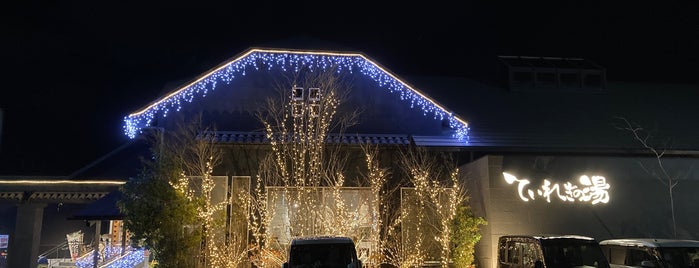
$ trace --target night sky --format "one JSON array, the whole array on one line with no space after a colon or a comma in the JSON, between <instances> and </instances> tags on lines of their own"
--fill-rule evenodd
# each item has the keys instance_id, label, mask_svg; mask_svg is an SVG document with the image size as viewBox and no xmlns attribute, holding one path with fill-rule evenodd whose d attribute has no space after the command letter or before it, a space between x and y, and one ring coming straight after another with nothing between
<instances>
[{"instance_id":1,"label":"night sky","mask_svg":"<svg viewBox=\"0 0 699 268\"><path fill-rule=\"evenodd\" d=\"M621 80L696 83L699 71L699 1L562 1L454 1L452 5L439 1L407 1L390 4L350 1L303 2L297 1L249 1L253 3L193 1L189 3L173 1L12 1L0 8L3 78L4 83L0 89L0 107L3 111L2 135L0 139L0 175L67 175L115 149L128 140L122 130L122 117L160 96L166 84L192 78L250 47L288 38L303 36L326 40L363 52L399 76L419 75L476 76L488 71L484 66L495 64L497 55L572 57L588 58L607 68L608 80Z\"/></svg>"}]
</instances>

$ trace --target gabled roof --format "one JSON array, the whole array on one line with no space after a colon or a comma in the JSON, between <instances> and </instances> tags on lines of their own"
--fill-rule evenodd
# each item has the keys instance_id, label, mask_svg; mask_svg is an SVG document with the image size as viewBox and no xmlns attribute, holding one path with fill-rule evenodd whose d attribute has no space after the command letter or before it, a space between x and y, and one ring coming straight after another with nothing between
<instances>
[{"instance_id":1,"label":"gabled roof","mask_svg":"<svg viewBox=\"0 0 699 268\"><path fill-rule=\"evenodd\" d=\"M641 82L609 81L606 90L570 90L560 89L541 91L511 91L504 86L490 85L463 77L416 76L407 78L415 85L425 90L448 107L453 107L456 114L469 112L469 149L478 150L520 152L530 151L543 152L566 152L617 154L645 154L649 151L640 145L618 119L625 118L643 128L652 135L648 141L656 148L665 150L666 155L698 155L699 141L695 136L699 131L699 124L690 123L699 120L699 107L695 103L699 96L699 86L690 84L651 83Z\"/></svg>"},{"instance_id":2,"label":"gabled roof","mask_svg":"<svg viewBox=\"0 0 699 268\"><path fill-rule=\"evenodd\" d=\"M216 90L218 85L228 83L245 75L249 72L262 71L276 69L284 71L294 71L306 66L315 70L322 69L335 65L339 68L339 72L359 73L373 80L381 87L394 94L400 95L406 106L422 108L424 115L432 115L435 120L447 120L450 126L455 130L454 136L466 142L468 137L468 123L450 110L410 84L389 71L362 53L356 52L342 52L311 50L265 48L259 47L250 49L227 61L144 107L130 114L124 118L124 130L126 135L133 139L144 128L152 125L156 118L166 116L171 112L176 112L196 98L204 98L208 92Z\"/></svg>"},{"instance_id":3,"label":"gabled roof","mask_svg":"<svg viewBox=\"0 0 699 268\"><path fill-rule=\"evenodd\" d=\"M298 48L308 45L307 40L291 40L285 44L274 44L294 48L288 49L253 47L125 117L124 128L126 135L133 138L144 128L153 125L158 118L179 110L194 100L203 99L215 90L226 89L222 92L235 92L236 84L222 85L258 71L274 70L295 70L303 66L321 69L336 63L342 71L365 76L370 83L376 83L378 89L386 89L381 94L399 95L402 101L391 102L392 108L418 107L436 120L445 120L455 131L453 137L428 133L406 132L392 132L395 136L407 137L418 146L459 147L464 149L492 152L508 151L513 152L546 152L622 154L644 154L648 152L628 132L619 128L617 119L622 116L647 128L659 128L656 147L668 150L669 155L698 155L699 141L693 135L699 131L699 125L690 123L699 116L699 108L693 103L699 95L696 85L677 85L610 81L603 91L586 88L560 88L526 91L514 91L501 84L486 84L464 77L416 77L400 78L362 53L340 50L344 47L329 43L313 46L312 50ZM583 59L528 57L517 57L516 60L541 60L570 69L603 72L604 68ZM247 143L252 136L220 133L222 141ZM459 115L469 114L468 124ZM390 133L386 132L357 131L361 133ZM515 65L509 57L504 64ZM252 130L231 128L225 130L246 131ZM659 144L669 139L669 144Z\"/></svg>"}]
</instances>

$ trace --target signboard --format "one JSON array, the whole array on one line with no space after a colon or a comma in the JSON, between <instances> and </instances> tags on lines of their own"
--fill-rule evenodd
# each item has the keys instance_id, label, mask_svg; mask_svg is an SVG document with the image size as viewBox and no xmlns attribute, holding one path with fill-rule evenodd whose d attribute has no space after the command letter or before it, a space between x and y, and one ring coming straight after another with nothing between
<instances>
[{"instance_id":1,"label":"signboard","mask_svg":"<svg viewBox=\"0 0 699 268\"><path fill-rule=\"evenodd\" d=\"M583 175L579 178L577 183L571 182L555 183L545 178L542 184L537 188L533 187L528 179L524 178L520 179L513 175L503 171L503 177L508 184L516 184L519 196L521 200L526 201L534 200L538 198L544 199L550 203L552 197L557 197L560 201L567 202L588 202L593 205L601 203L608 203L610 199L609 192L610 186L607 182L605 177L601 176L591 176Z\"/></svg>"},{"instance_id":2,"label":"signboard","mask_svg":"<svg viewBox=\"0 0 699 268\"><path fill-rule=\"evenodd\" d=\"M66 235L67 240L70 253L72 261L76 261L80 254L80 248L83 243L83 235L82 231L75 231L77 232L70 233Z\"/></svg>"}]
</instances>

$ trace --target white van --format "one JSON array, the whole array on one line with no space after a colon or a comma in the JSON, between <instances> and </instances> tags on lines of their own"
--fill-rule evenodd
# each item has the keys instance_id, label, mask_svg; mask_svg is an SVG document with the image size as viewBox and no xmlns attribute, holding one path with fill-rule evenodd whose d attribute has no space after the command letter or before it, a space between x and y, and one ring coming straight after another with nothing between
<instances>
[{"instance_id":1,"label":"white van","mask_svg":"<svg viewBox=\"0 0 699 268\"><path fill-rule=\"evenodd\" d=\"M311 237L302 237L296 238L291 241L287 262L283 263L283 268L361 268L362 264L357 255L355 245L352 239L348 237L328 236L315 236Z\"/></svg>"},{"instance_id":2,"label":"white van","mask_svg":"<svg viewBox=\"0 0 699 268\"><path fill-rule=\"evenodd\" d=\"M609 268L609 264L603 254L598 242L593 238L585 236L575 235L506 235L499 238L498 247L498 268L571 268L575 267L580 268Z\"/></svg>"},{"instance_id":3,"label":"white van","mask_svg":"<svg viewBox=\"0 0 699 268\"><path fill-rule=\"evenodd\" d=\"M694 267L699 268L699 241L691 240L664 239L646 238L630 238L628 239L612 239L600 241L600 244L603 249L604 253L611 265L615 268L637 267L674 268L690 268Z\"/></svg>"}]
</instances>

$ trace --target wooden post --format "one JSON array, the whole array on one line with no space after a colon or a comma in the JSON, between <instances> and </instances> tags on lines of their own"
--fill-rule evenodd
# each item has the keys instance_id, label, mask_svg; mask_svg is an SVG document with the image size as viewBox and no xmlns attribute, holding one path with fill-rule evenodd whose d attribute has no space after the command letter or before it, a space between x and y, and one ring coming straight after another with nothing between
<instances>
[{"instance_id":1,"label":"wooden post","mask_svg":"<svg viewBox=\"0 0 699 268\"><path fill-rule=\"evenodd\" d=\"M120 230L121 232L121 245L122 249L121 251L121 255L122 257L125 253L126 247L126 231L124 227L125 225L123 220L121 220Z\"/></svg>"}]
</instances>

